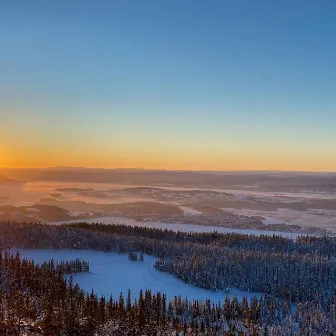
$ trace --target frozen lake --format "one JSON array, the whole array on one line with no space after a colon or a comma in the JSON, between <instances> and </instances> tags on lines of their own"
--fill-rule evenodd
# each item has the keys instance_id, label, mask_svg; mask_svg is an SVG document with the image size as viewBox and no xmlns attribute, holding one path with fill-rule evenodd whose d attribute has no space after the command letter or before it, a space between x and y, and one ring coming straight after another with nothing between
<instances>
[{"instance_id":1,"label":"frozen lake","mask_svg":"<svg viewBox=\"0 0 336 336\"><path fill-rule=\"evenodd\" d=\"M90 272L77 274L72 274L74 282L78 283L82 289L89 292L93 289L99 295L103 295L108 298L112 294L115 299L119 298L120 291L126 296L129 288L132 294L133 299L138 297L140 289L149 289L153 292L159 291L166 294L168 300L172 299L179 294L183 298L187 297L190 300L204 300L209 297L213 302L223 302L226 295L231 298L236 295L239 300L244 296L249 299L254 296L260 297L261 293L253 293L242 291L235 289L231 289L229 293L221 292L215 292L199 288L186 284L182 281L167 273L157 271L153 266L156 258L151 256L146 255L143 263L139 261L136 262L128 260L127 254L107 253L97 251L81 250L42 250L12 249L12 252L20 251L21 257L40 263L53 259L56 261L80 259L90 262Z\"/></svg>"}]
</instances>

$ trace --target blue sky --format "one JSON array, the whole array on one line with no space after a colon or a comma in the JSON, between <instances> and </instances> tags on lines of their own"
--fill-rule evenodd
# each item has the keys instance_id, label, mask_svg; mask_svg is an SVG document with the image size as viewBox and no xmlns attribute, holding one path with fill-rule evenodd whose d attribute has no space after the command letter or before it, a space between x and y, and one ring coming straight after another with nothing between
<instances>
[{"instance_id":1,"label":"blue sky","mask_svg":"<svg viewBox=\"0 0 336 336\"><path fill-rule=\"evenodd\" d=\"M46 164L81 164L110 166L133 165L151 167L186 168L246 169L269 169L336 170L336 159L332 155L336 140L336 22L335 18L336 2L331 0L319 1L181 1L13 1L0 1L0 112L4 129L0 137L4 164L16 165L37 165L33 157L49 155ZM24 153L30 153L30 158L20 160ZM93 136L89 143L87 137L88 131ZM68 154L64 143L71 144ZM13 136L13 129L19 130L19 135Z\"/></svg>"}]
</instances>

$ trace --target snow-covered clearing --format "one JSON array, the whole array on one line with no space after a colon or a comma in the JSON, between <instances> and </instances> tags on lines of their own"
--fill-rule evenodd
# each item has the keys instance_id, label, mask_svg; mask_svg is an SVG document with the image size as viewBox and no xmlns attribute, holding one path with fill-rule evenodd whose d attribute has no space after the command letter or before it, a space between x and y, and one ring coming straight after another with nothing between
<instances>
[{"instance_id":1,"label":"snow-covered clearing","mask_svg":"<svg viewBox=\"0 0 336 336\"><path fill-rule=\"evenodd\" d=\"M139 261L134 262L129 260L127 254L107 253L97 251L81 250L42 250L12 249L12 252L20 251L21 257L33 260L37 263L41 263L49 260L53 258L56 261L80 259L88 261L90 265L90 273L73 274L73 280L80 285L81 288L89 292L93 289L98 294L108 297L112 294L115 299L119 298L120 291L127 295L128 288L130 289L134 300L138 296L140 289L149 289L155 292L159 291L166 294L169 300L180 294L182 298L186 297L190 300L204 300L208 298L215 302L223 302L225 296L231 297L236 296L239 300L244 296L249 299L254 296L260 297L261 293L253 293L232 289L227 293L219 291L215 292L199 288L186 284L172 275L166 273L160 272L153 268L156 258L151 256L146 255L143 263Z\"/></svg>"},{"instance_id":2,"label":"snow-covered clearing","mask_svg":"<svg viewBox=\"0 0 336 336\"><path fill-rule=\"evenodd\" d=\"M290 238L295 239L303 233L296 233L275 231L263 230L249 229L251 230L236 229L214 226L207 226L188 224L181 224L157 222L140 222L132 219L120 217L115 217L109 216L107 217L102 217L84 220L80 220L89 223L117 224L123 224L131 226L147 227L161 229L166 229L175 231L188 232L212 232L216 231L219 233L237 233L242 234L265 235L279 235ZM78 220L69 220L71 221L55 222L50 222L50 224L69 224L78 222Z\"/></svg>"}]
</instances>

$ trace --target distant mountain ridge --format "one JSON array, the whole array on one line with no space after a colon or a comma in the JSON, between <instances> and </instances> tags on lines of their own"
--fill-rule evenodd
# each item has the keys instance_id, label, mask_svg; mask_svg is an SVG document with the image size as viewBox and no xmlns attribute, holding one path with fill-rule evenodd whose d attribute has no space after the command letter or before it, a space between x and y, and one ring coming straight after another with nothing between
<instances>
[{"instance_id":1,"label":"distant mountain ridge","mask_svg":"<svg viewBox=\"0 0 336 336\"><path fill-rule=\"evenodd\" d=\"M0 174L7 176L11 179L29 182L44 181L76 183L77 182L94 183L125 184L143 186L207 188L212 188L228 190L250 190L286 192L300 192L305 191L336 194L336 173L281 172L243 171L229 172L191 171L149 170L141 169L103 169L73 167L69 169L65 167L57 168L30 168L0 169Z\"/></svg>"},{"instance_id":2,"label":"distant mountain ridge","mask_svg":"<svg viewBox=\"0 0 336 336\"><path fill-rule=\"evenodd\" d=\"M24 182L22 181L17 180L10 178L9 178L5 176L0 175L0 185L3 184L20 184Z\"/></svg>"}]
</instances>

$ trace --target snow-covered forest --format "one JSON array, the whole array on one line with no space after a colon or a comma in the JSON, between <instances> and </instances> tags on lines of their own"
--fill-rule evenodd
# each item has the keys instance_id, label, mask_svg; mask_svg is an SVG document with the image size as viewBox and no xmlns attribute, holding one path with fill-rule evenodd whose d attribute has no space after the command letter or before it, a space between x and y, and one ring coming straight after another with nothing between
<instances>
[{"instance_id":1,"label":"snow-covered forest","mask_svg":"<svg viewBox=\"0 0 336 336\"><path fill-rule=\"evenodd\" d=\"M121 225L86 224L82 223L60 226L53 226L34 223L0 222L0 246L4 251L10 248L67 249L84 249L111 252L128 253L130 259L135 259L135 255L149 254L158 258L155 267L160 271L170 273L189 284L216 291L227 290L234 287L248 291L265 293L262 297L238 300L226 298L223 304L212 302L187 302L177 294L174 300L167 302L165 293L152 293L144 290L135 302L130 302L130 293L114 293L112 298L99 298L93 292L89 296L77 286L64 278L63 274L80 271L88 271L90 265L78 259L71 264L57 264L53 262L37 265L4 252L0 263L1 273L1 301L0 309L2 334L19 334L20 325L29 324L34 332L52 335L62 332L67 335L170 335L174 332L181 335L235 335L238 331L243 335L330 335L336 332L335 259L336 239L331 237L318 237L302 236L294 240L278 236L258 236L235 234L201 233L186 233ZM30 308L25 311L23 302Z\"/></svg>"}]
</instances>

